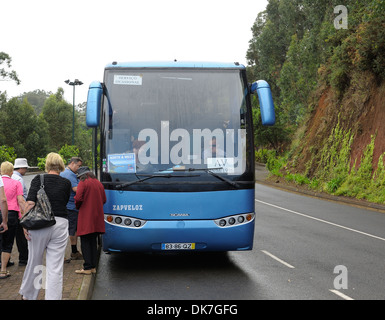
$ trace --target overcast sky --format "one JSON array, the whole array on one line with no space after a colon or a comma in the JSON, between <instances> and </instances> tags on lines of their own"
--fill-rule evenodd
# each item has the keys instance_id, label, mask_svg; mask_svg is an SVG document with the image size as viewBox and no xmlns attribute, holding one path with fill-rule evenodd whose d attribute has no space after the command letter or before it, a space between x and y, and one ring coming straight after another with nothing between
<instances>
[{"instance_id":1,"label":"overcast sky","mask_svg":"<svg viewBox=\"0 0 385 320\"><path fill-rule=\"evenodd\" d=\"M75 104L87 101L88 85L94 80L103 81L103 70L106 64L115 61L144 61L155 60L202 61L239 62L246 65L246 54L252 34L251 29L258 13L265 10L268 0L135 0L68 0L64 1L52 0L3 0L0 5L0 50L9 54L12 59L12 70L16 71L21 81L20 85L7 81L0 81L0 91L7 91L8 99L22 93L39 89L55 93L58 87L64 87L66 100L72 104L72 88L63 82L67 79L83 81L84 85L76 87Z\"/></svg>"}]
</instances>

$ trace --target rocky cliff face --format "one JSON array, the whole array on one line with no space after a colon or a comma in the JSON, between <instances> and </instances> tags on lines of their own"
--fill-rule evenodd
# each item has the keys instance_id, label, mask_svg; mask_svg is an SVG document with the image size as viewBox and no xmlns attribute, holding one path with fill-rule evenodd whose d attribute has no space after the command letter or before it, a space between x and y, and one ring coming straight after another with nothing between
<instances>
[{"instance_id":1,"label":"rocky cliff face","mask_svg":"<svg viewBox=\"0 0 385 320\"><path fill-rule=\"evenodd\" d=\"M330 140L333 130L338 124L345 133L350 132L353 138L350 150L350 166L358 168L364 151L371 140L372 135L376 137L373 155L373 168L376 168L380 155L385 152L385 82L378 84L374 76L370 72L356 73L347 89L342 97L338 97L336 93L329 87L320 88L317 95L318 103L310 116L306 126L305 133L300 146L295 153L296 162L295 167L297 172L306 172L309 177L314 176L317 165L317 161L321 157L320 153L326 143Z\"/></svg>"}]
</instances>

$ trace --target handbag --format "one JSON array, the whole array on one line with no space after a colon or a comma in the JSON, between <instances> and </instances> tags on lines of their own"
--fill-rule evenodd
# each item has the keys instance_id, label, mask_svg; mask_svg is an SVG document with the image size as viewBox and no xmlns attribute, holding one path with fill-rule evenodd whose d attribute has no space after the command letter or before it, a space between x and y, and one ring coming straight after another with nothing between
<instances>
[{"instance_id":1,"label":"handbag","mask_svg":"<svg viewBox=\"0 0 385 320\"><path fill-rule=\"evenodd\" d=\"M26 214L24 214L20 221L20 225L24 228L28 230L36 230L48 227L53 226L56 222L51 206L49 199L44 189L44 175L40 173L40 181L41 183L40 188L37 193L37 201L34 206L34 207L29 210Z\"/></svg>"}]
</instances>

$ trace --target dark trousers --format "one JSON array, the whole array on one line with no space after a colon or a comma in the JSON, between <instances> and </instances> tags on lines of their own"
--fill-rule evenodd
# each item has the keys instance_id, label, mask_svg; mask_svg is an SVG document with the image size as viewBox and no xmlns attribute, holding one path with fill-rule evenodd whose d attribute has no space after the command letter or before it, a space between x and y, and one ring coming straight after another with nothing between
<instances>
[{"instance_id":1,"label":"dark trousers","mask_svg":"<svg viewBox=\"0 0 385 320\"><path fill-rule=\"evenodd\" d=\"M84 261L84 262L83 266L84 270L89 270L95 268L96 268L97 260L97 238L99 233L93 233L89 234L80 236L81 240L81 249Z\"/></svg>"},{"instance_id":2,"label":"dark trousers","mask_svg":"<svg viewBox=\"0 0 385 320\"><path fill-rule=\"evenodd\" d=\"M8 211L8 230L12 229L11 230L11 235L13 239L16 237L16 241L17 249L19 252L19 262L23 262L27 263L28 259L28 243L25 237L23 229L20 224L19 215L15 210L14 212L11 210L11 216ZM3 242L4 233L1 233L0 234L0 255L3 250L3 246L2 242ZM0 213L0 224L3 219ZM7 230L5 233L8 233L8 235L5 235L6 239L9 235L9 233ZM13 246L13 240L11 240L12 244ZM5 250L3 251L7 252L9 251ZM12 246L10 249L12 250Z\"/></svg>"},{"instance_id":3,"label":"dark trousers","mask_svg":"<svg viewBox=\"0 0 385 320\"><path fill-rule=\"evenodd\" d=\"M19 262L23 262L27 263L28 259L28 243L25 237L23 229L19 222L21 220L18 220L18 222L16 230L16 244L18 249L19 255Z\"/></svg>"},{"instance_id":4,"label":"dark trousers","mask_svg":"<svg viewBox=\"0 0 385 320\"><path fill-rule=\"evenodd\" d=\"M8 213L8 230L3 233L2 232L1 251L3 252L10 253L11 255L15 238L17 226L18 224L18 212L13 210L9 210ZM2 216L0 220L2 223Z\"/></svg>"},{"instance_id":5,"label":"dark trousers","mask_svg":"<svg viewBox=\"0 0 385 320\"><path fill-rule=\"evenodd\" d=\"M20 224L20 220L18 218L18 213L16 213L14 218L11 217L11 225L8 221L8 225L9 229L11 226L11 230L13 233L12 229L15 228L13 238L16 238L16 244L18 249L19 255L19 263L22 262L27 263L28 259L28 243L25 237L23 229ZM2 246L3 234L0 234L0 255L2 251ZM0 224L2 220L1 214L0 215ZM6 249L5 252L7 252Z\"/></svg>"}]
</instances>

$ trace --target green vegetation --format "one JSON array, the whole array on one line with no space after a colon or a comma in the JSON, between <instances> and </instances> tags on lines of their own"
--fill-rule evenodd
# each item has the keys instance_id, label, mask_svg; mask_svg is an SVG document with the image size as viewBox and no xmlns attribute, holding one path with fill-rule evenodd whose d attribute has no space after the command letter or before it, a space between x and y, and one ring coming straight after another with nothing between
<instances>
[{"instance_id":1,"label":"green vegetation","mask_svg":"<svg viewBox=\"0 0 385 320\"><path fill-rule=\"evenodd\" d=\"M385 0L322 0L318 1L306 0L269 0L266 10L259 14L252 29L253 34L247 54L249 65L248 72L251 79L264 79L268 81L272 89L277 115L277 125L274 129L262 127L258 120L256 127L256 160L266 163L271 174L298 185L308 186L310 189L382 203L385 201L385 192L382 187L385 182L384 155L379 158L378 163L372 159L377 136L373 134L371 141L358 159L352 159L352 147L358 136L364 134L358 120L371 106L365 106L373 92L371 88L379 87L385 81L385 15ZM334 12L334 8L339 5L345 5L348 11L348 29L336 28L334 24L339 14ZM320 117L315 119L311 132L309 126L326 92L330 92L328 104L336 106L326 113L320 112ZM256 120L259 115L256 110L253 116ZM253 100L253 106L257 107L257 102Z\"/></svg>"},{"instance_id":2,"label":"green vegetation","mask_svg":"<svg viewBox=\"0 0 385 320\"><path fill-rule=\"evenodd\" d=\"M269 136L270 140L263 138L258 138L256 144L275 148L288 143L287 134L295 132L303 123L307 116L314 108L318 100L317 91L329 85L338 94L342 96L354 78L354 74L367 71L372 72L380 83L385 79L385 31L384 0L352 0L348 1L332 0L269 0L266 10L259 14L252 28L253 37L250 41L247 57L249 65L248 70L250 79L266 79L272 88L277 114L277 125L274 131L270 128L262 128L258 122L256 131L263 136ZM348 29L336 29L333 21L339 17L334 12L334 8L342 4L346 5L348 12ZM255 119L259 115L255 112ZM255 107L258 102L254 100Z\"/></svg>"},{"instance_id":3,"label":"green vegetation","mask_svg":"<svg viewBox=\"0 0 385 320\"><path fill-rule=\"evenodd\" d=\"M75 146L69 146L66 144L60 149L58 153L62 158L65 164L69 163L69 160L72 158L70 157L75 157L79 156L80 153L78 148ZM38 162L37 166L38 166L40 170L44 171L45 169L45 167L46 157L42 158L38 157Z\"/></svg>"},{"instance_id":4,"label":"green vegetation","mask_svg":"<svg viewBox=\"0 0 385 320\"><path fill-rule=\"evenodd\" d=\"M276 156L274 152L266 150L262 153L267 154L266 165L272 176L283 177L286 181L305 186L312 190L342 196L353 197L359 199L365 199L371 202L380 203L385 203L385 168L384 161L385 153L380 156L376 168L373 165L373 154L376 136L372 136L371 142L367 146L360 160L360 165L356 168L357 158L352 168L350 166L350 147L353 139L351 133L343 130L337 125L328 139L328 143L324 145L322 153L322 159L313 178L309 178L306 174L296 173L292 173L287 169L288 165L288 160L287 156Z\"/></svg>"},{"instance_id":5,"label":"green vegetation","mask_svg":"<svg viewBox=\"0 0 385 320\"><path fill-rule=\"evenodd\" d=\"M8 162L14 163L14 161L17 157L14 151L14 147L0 146L0 163L4 162L5 161L10 161Z\"/></svg>"},{"instance_id":6,"label":"green vegetation","mask_svg":"<svg viewBox=\"0 0 385 320\"><path fill-rule=\"evenodd\" d=\"M10 80L14 81L18 84L20 84L20 81L17 74L15 70L10 70L11 66L12 59L11 58L8 54L4 52L0 52L0 79Z\"/></svg>"},{"instance_id":7,"label":"green vegetation","mask_svg":"<svg viewBox=\"0 0 385 320\"><path fill-rule=\"evenodd\" d=\"M0 163L7 160L13 163L16 157L27 158L30 166L37 166L46 155L50 152L58 152L63 156L66 161L73 156L79 156L83 158L85 165L92 166L91 152L92 136L92 131L86 127L84 119L85 118L84 109L78 106L75 112L75 146L70 146L72 138L72 130L73 106L63 99L63 88L59 88L55 94L41 90L25 93L21 96L8 99L5 92L0 94ZM0 67L6 63L6 68L0 68L0 78L13 81L20 82L15 71L10 71L11 63L11 58L6 54L0 51Z\"/></svg>"}]
</instances>

